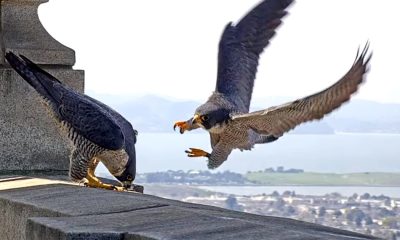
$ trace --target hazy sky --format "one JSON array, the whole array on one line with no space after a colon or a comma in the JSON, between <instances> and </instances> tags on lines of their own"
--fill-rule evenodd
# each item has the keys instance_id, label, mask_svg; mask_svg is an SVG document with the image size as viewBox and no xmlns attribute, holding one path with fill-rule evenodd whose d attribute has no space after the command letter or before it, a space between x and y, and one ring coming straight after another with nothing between
<instances>
[{"instance_id":1,"label":"hazy sky","mask_svg":"<svg viewBox=\"0 0 400 240\"><path fill-rule=\"evenodd\" d=\"M75 69L84 69L86 73L86 91L99 94L140 95L152 94L170 96L181 99L205 100L215 88L218 43L224 26L230 21L236 22L259 0L147 0L143 1L123 0L51 0L39 8L39 16L46 29L60 42L76 51L76 62ZM396 70L400 68L398 57L400 53L399 14L400 0L299 0L289 9L290 13L261 57L253 96L261 98L265 96L290 96L295 98L304 96L326 88L343 76L353 63L358 46L362 46L369 39L374 54L371 64L371 70L366 83L360 90L357 98L367 99L383 102L400 102L400 78Z\"/></svg>"}]
</instances>

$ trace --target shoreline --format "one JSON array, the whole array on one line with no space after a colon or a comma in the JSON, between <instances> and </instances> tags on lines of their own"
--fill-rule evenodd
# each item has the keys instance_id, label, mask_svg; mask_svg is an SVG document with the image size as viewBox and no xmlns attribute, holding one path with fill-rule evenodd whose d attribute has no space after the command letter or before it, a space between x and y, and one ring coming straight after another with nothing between
<instances>
[{"instance_id":1,"label":"shoreline","mask_svg":"<svg viewBox=\"0 0 400 240\"><path fill-rule=\"evenodd\" d=\"M179 185L177 186L199 187L356 187L377 188L399 188L400 191L400 185L320 185L316 184L310 185L302 185L292 184L282 185L284 184L276 185L254 184L201 184L179 183L152 183L140 182L136 182L137 184L152 185L159 185L174 186Z\"/></svg>"}]
</instances>

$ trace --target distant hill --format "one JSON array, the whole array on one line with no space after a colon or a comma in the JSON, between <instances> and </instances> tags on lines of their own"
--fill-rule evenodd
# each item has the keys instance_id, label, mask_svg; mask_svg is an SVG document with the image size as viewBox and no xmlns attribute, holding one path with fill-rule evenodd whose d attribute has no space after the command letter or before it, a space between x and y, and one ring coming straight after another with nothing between
<instances>
[{"instance_id":1,"label":"distant hill","mask_svg":"<svg viewBox=\"0 0 400 240\"><path fill-rule=\"evenodd\" d=\"M369 101L356 100L346 105L334 114L333 114L326 119L327 123L335 129L335 131L346 132L355 132L386 133L400 133L400 104L394 104L380 103Z\"/></svg>"},{"instance_id":2,"label":"distant hill","mask_svg":"<svg viewBox=\"0 0 400 240\"><path fill-rule=\"evenodd\" d=\"M145 96L131 101L117 104L113 107L123 114L127 119L133 123L136 129L140 130L140 132L172 132L174 122L178 120L186 120L192 115L194 110L199 104L198 102L190 101L183 101L177 102L154 96Z\"/></svg>"},{"instance_id":3,"label":"distant hill","mask_svg":"<svg viewBox=\"0 0 400 240\"><path fill-rule=\"evenodd\" d=\"M400 173L392 172L369 172L347 173L328 173L306 172L300 169L290 169L283 171L277 171L271 172L269 168L263 171L249 172L245 174L241 174L229 171L220 172L204 171L197 171L193 170L185 171L180 170L176 171L168 171L143 173L138 173L135 180L136 183L147 184L177 184L200 185L246 185L250 186L254 185L271 186L359 186L400 187ZM108 178L112 177L106 172L102 172L97 174L102 177Z\"/></svg>"},{"instance_id":4,"label":"distant hill","mask_svg":"<svg viewBox=\"0 0 400 240\"><path fill-rule=\"evenodd\" d=\"M303 124L290 133L299 134L331 134L335 132L374 133L400 133L400 104L387 104L361 100L352 100L352 101L328 116L321 121ZM192 116L195 109L202 103L194 101L181 101L150 95L142 97L129 99L125 98L119 101L117 96L101 95L91 95L114 108L129 120L141 132L172 132L173 123L178 120L185 120ZM293 99L280 97L276 98L254 99L252 111L283 103Z\"/></svg>"}]
</instances>

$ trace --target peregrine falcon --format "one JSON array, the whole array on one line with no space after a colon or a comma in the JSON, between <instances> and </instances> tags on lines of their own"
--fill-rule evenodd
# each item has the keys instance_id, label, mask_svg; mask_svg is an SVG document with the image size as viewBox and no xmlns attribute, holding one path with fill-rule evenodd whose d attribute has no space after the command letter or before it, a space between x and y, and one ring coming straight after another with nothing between
<instances>
[{"instance_id":1,"label":"peregrine falcon","mask_svg":"<svg viewBox=\"0 0 400 240\"><path fill-rule=\"evenodd\" d=\"M5 57L13 69L29 84L39 93L52 116L56 121L64 134L72 141L73 149L70 158L70 162L69 175L72 180L78 182L86 182L87 186L122 191L131 186L136 174L136 160L135 147L137 131L133 129L131 124L118 113L106 105L88 96L81 94L66 86L47 72L22 55L19 57L11 52L7 52ZM100 160L112 174L123 184L123 187L114 186L109 184L102 183L95 175L95 170Z\"/></svg>"},{"instance_id":2,"label":"peregrine falcon","mask_svg":"<svg viewBox=\"0 0 400 240\"><path fill-rule=\"evenodd\" d=\"M193 117L186 121L179 121L174 124L174 129L180 128L180 134L198 128L202 128L208 131L210 135L212 151L211 153L195 148L185 151L189 157L206 157L208 161L208 168L214 169L220 166L228 157L233 149L246 150L251 150L255 144L269 143L276 140L284 134L298 125L305 122L320 119L349 100L352 95L363 81L371 55L366 57L368 50L368 43L361 53L357 52L356 60L348 72L340 80L330 87L316 94L278 106L268 108L264 110L248 113L258 64L259 56L268 44L276 29L280 25L282 17L286 15L286 9L293 0L265 0L260 3L235 25L230 23L226 26L219 43L218 70L216 86L215 90L206 102L197 108Z\"/></svg>"}]
</instances>

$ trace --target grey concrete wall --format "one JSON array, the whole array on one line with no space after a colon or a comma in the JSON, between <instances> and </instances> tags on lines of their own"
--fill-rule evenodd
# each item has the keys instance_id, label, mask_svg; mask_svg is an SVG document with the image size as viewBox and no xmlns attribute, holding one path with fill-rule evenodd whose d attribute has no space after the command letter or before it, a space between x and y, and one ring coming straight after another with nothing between
<instances>
[{"instance_id":1,"label":"grey concrete wall","mask_svg":"<svg viewBox=\"0 0 400 240\"><path fill-rule=\"evenodd\" d=\"M5 61L4 57L4 53L9 50L23 53L29 57L35 62L42 64L61 65L73 66L75 62L75 54L73 50L63 45L53 38L45 29L40 22L37 11L39 5L48 1L49 0L0 0L0 25L1 23L0 33L1 37L0 41L0 65L4 65Z\"/></svg>"},{"instance_id":2,"label":"grey concrete wall","mask_svg":"<svg viewBox=\"0 0 400 240\"><path fill-rule=\"evenodd\" d=\"M0 239L7 240L21 240L25 239L25 234L27 219L34 216L41 217L45 216L50 217L57 217L66 216L59 213L46 209L31 208L27 208L23 203L14 202L10 200L4 199L0 199L0 231L1 235Z\"/></svg>"},{"instance_id":3,"label":"grey concrete wall","mask_svg":"<svg viewBox=\"0 0 400 240\"><path fill-rule=\"evenodd\" d=\"M39 5L48 0L0 0L0 125L0 174L12 171L62 170L67 171L69 167L69 144L67 140L61 137L59 131L54 122L47 113L44 106L40 103L40 99L34 90L25 82L9 67L4 58L4 53L8 51L23 54L35 62L41 65L56 77L78 91L83 92L84 86L84 72L71 69L75 62L75 52L57 41L45 30L39 20L37 10Z\"/></svg>"},{"instance_id":4,"label":"grey concrete wall","mask_svg":"<svg viewBox=\"0 0 400 240\"><path fill-rule=\"evenodd\" d=\"M0 173L5 171L34 170L67 170L69 166L69 157L70 153L68 140L61 136L58 128L55 122L50 116L36 91L29 85L12 69L0 69L0 131L1 135L0 140ZM69 69L54 69L49 72L59 79L75 89L83 91L83 83L84 75L83 71L76 71Z\"/></svg>"}]
</instances>

